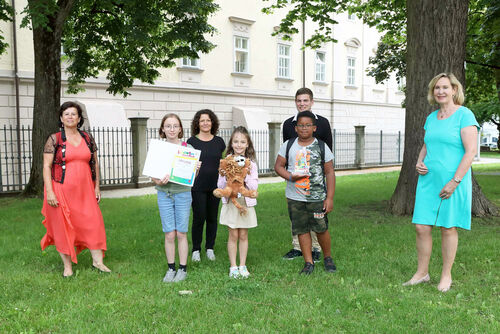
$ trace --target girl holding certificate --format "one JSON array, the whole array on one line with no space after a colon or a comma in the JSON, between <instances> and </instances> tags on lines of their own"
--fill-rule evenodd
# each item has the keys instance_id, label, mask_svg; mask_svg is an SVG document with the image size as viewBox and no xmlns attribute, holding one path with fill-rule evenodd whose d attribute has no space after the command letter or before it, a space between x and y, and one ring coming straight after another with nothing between
<instances>
[{"instance_id":1,"label":"girl holding certificate","mask_svg":"<svg viewBox=\"0 0 500 334\"><path fill-rule=\"evenodd\" d=\"M187 267L188 245L187 236L190 212L190 208L192 199L190 187L174 183L169 181L170 175L168 174L161 179L151 178L156 184L157 194L157 198L162 225L165 236L165 250L168 266L167 272L163 279L163 282L178 282L186 279L187 273ZM160 137L173 144L192 147L185 142L181 141L183 134L183 127L180 119L176 114L170 113L163 117L159 131ZM176 272L175 257L175 242L176 236L178 241L179 263L179 268Z\"/></svg>"}]
</instances>

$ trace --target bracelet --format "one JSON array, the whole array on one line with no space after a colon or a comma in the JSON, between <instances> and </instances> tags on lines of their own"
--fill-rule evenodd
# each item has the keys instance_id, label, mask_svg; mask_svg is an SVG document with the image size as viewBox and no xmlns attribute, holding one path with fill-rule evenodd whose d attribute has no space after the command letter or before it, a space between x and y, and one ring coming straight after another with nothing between
<instances>
[{"instance_id":1,"label":"bracelet","mask_svg":"<svg viewBox=\"0 0 500 334\"><path fill-rule=\"evenodd\" d=\"M292 182L292 173L290 173L289 181Z\"/></svg>"}]
</instances>

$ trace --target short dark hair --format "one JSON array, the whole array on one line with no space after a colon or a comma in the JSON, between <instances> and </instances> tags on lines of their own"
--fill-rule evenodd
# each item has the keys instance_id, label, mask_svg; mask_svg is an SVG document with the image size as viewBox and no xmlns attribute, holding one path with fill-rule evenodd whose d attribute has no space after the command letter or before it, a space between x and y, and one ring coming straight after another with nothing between
<instances>
[{"instance_id":1,"label":"short dark hair","mask_svg":"<svg viewBox=\"0 0 500 334\"><path fill-rule=\"evenodd\" d=\"M315 116L311 111L307 110L305 111L299 112L297 116L297 123L296 121L295 126L298 122L300 118L302 118L306 117L311 118L313 126L314 125L316 125L316 118Z\"/></svg>"},{"instance_id":2,"label":"short dark hair","mask_svg":"<svg viewBox=\"0 0 500 334\"><path fill-rule=\"evenodd\" d=\"M194 136L199 134L200 130L199 122L200 122L201 115L205 114L208 115L212 123L211 131L210 131L212 135L216 135L218 131L219 127L219 122L218 118L214 112L209 109L203 109L196 112L196 113L191 123L191 136Z\"/></svg>"},{"instance_id":3,"label":"short dark hair","mask_svg":"<svg viewBox=\"0 0 500 334\"><path fill-rule=\"evenodd\" d=\"M301 88L297 90L295 96L295 100L297 97L297 96L306 94L309 95L310 99L313 100L313 93L311 89L304 87Z\"/></svg>"},{"instance_id":4,"label":"short dark hair","mask_svg":"<svg viewBox=\"0 0 500 334\"><path fill-rule=\"evenodd\" d=\"M163 130L164 125L165 121L169 118L176 118L178 121L180 126L180 130L181 130L178 135L178 139L183 138L184 135L182 122L180 118L177 114L173 113L167 113L162 119L159 131L160 138L166 138L166 135Z\"/></svg>"},{"instance_id":5,"label":"short dark hair","mask_svg":"<svg viewBox=\"0 0 500 334\"><path fill-rule=\"evenodd\" d=\"M83 111L80 105L77 103L73 101L67 101L69 102L65 102L60 106L59 113L59 118L61 118L64 111L72 107L76 109L79 117L80 119L79 123L77 124L77 128L80 128L84 123ZM61 128L63 127L63 123L59 119L59 127Z\"/></svg>"}]
</instances>

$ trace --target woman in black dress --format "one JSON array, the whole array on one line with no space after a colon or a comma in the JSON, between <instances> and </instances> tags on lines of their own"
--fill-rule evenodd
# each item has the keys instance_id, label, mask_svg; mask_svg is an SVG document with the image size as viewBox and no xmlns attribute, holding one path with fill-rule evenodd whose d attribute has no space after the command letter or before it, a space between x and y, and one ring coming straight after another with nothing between
<instances>
[{"instance_id":1,"label":"woman in black dress","mask_svg":"<svg viewBox=\"0 0 500 334\"><path fill-rule=\"evenodd\" d=\"M214 247L217 230L217 216L220 199L213 195L213 190L217 188L218 172L219 165L225 146L224 140L220 137L216 136L219 126L219 120L213 111L206 109L202 109L195 114L191 124L191 131L192 137L186 142L201 151L201 165L198 175L192 188L192 206L193 212L192 235L192 262L199 262L201 259L200 254L203 235L203 228L206 220L206 237L205 246L207 258L213 261L215 260Z\"/></svg>"}]
</instances>

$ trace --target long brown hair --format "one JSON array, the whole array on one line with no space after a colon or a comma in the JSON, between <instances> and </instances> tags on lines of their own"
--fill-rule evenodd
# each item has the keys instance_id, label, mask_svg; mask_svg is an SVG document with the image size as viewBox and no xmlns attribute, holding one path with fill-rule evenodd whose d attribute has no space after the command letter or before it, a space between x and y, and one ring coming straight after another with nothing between
<instances>
[{"instance_id":1,"label":"long brown hair","mask_svg":"<svg viewBox=\"0 0 500 334\"><path fill-rule=\"evenodd\" d=\"M256 162L256 155L252 140L247 129L243 126L237 126L233 131L227 146L226 154L229 155L234 155L234 151L232 147L232 142L235 135L237 133L243 134L246 138L248 145L248 146L245 151L245 157L248 158L253 161Z\"/></svg>"},{"instance_id":2,"label":"long brown hair","mask_svg":"<svg viewBox=\"0 0 500 334\"><path fill-rule=\"evenodd\" d=\"M166 138L166 134L164 133L163 128L165 121L169 118L175 118L178 120L180 128L181 131L179 132L178 137L179 139L183 138L184 134L183 129L182 122L178 115L173 113L167 113L162 119L159 131L160 138Z\"/></svg>"}]
</instances>

